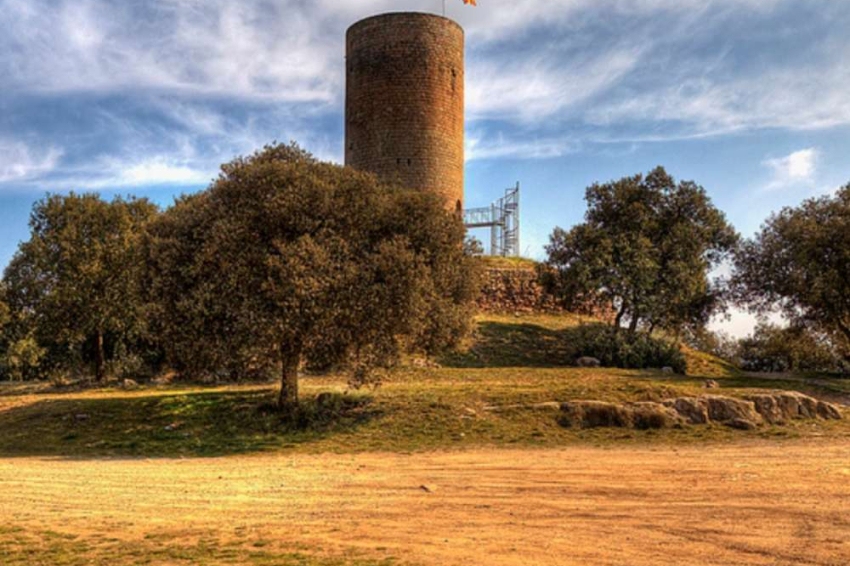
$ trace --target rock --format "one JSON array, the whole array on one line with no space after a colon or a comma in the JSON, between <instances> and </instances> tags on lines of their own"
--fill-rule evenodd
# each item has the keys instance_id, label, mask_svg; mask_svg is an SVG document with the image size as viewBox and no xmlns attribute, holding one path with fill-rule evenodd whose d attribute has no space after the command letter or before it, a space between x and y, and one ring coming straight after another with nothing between
<instances>
[{"instance_id":1,"label":"rock","mask_svg":"<svg viewBox=\"0 0 850 566\"><path fill-rule=\"evenodd\" d=\"M789 417L785 412L777 400L776 396L768 394L749 395L745 398L753 402L756 410L767 423L774 424L784 424Z\"/></svg>"},{"instance_id":2,"label":"rock","mask_svg":"<svg viewBox=\"0 0 850 566\"><path fill-rule=\"evenodd\" d=\"M793 419L813 419L818 417L826 419L841 419L841 413L837 406L811 397L801 393L792 391L777 392L746 396L746 399L753 402L756 410L765 421L772 424L783 424Z\"/></svg>"},{"instance_id":3,"label":"rock","mask_svg":"<svg viewBox=\"0 0 850 566\"><path fill-rule=\"evenodd\" d=\"M790 419L799 418L807 418L809 419L816 418L818 414L817 409L817 400L804 394L792 391L783 391L775 394L776 400L784 414Z\"/></svg>"},{"instance_id":4,"label":"rock","mask_svg":"<svg viewBox=\"0 0 850 566\"><path fill-rule=\"evenodd\" d=\"M123 389L137 389L139 386L137 382L131 379L124 379L121 385Z\"/></svg>"},{"instance_id":5,"label":"rock","mask_svg":"<svg viewBox=\"0 0 850 566\"><path fill-rule=\"evenodd\" d=\"M836 405L826 402L822 401L818 401L817 406L817 412L820 417L826 419L831 419L838 420L842 419L842 415L840 409Z\"/></svg>"},{"instance_id":6,"label":"rock","mask_svg":"<svg viewBox=\"0 0 850 566\"><path fill-rule=\"evenodd\" d=\"M582 428L613 427L632 427L631 411L618 404L598 401L569 401L561 404L561 416L559 420L560 424L567 427L578 426Z\"/></svg>"},{"instance_id":7,"label":"rock","mask_svg":"<svg viewBox=\"0 0 850 566\"><path fill-rule=\"evenodd\" d=\"M675 410L660 403L650 402L638 402L630 405L632 416L631 420L634 427L641 430L667 428L676 425L682 424L683 420Z\"/></svg>"},{"instance_id":8,"label":"rock","mask_svg":"<svg viewBox=\"0 0 850 566\"><path fill-rule=\"evenodd\" d=\"M415 358L411 360L411 365L416 368L426 369L430 369L442 367L438 363L432 360L425 358Z\"/></svg>"},{"instance_id":9,"label":"rock","mask_svg":"<svg viewBox=\"0 0 850 566\"><path fill-rule=\"evenodd\" d=\"M689 424L705 424L709 422L709 418L707 404L705 399L684 397L665 401L664 405L671 408Z\"/></svg>"},{"instance_id":10,"label":"rock","mask_svg":"<svg viewBox=\"0 0 850 566\"><path fill-rule=\"evenodd\" d=\"M747 419L739 418L735 418L724 422L725 425L738 430L753 430L757 429L757 424L754 422Z\"/></svg>"},{"instance_id":11,"label":"rock","mask_svg":"<svg viewBox=\"0 0 850 566\"><path fill-rule=\"evenodd\" d=\"M562 404L557 402L540 402L542 403L537 403L529 405L528 408L539 410L551 409L558 410L560 409Z\"/></svg>"},{"instance_id":12,"label":"rock","mask_svg":"<svg viewBox=\"0 0 850 566\"><path fill-rule=\"evenodd\" d=\"M666 366L661 368L662 373L667 374L673 374L674 372L673 368L669 366Z\"/></svg>"},{"instance_id":13,"label":"rock","mask_svg":"<svg viewBox=\"0 0 850 566\"><path fill-rule=\"evenodd\" d=\"M472 408L468 407L464 407L463 410L465 414L469 416L474 417L478 416L478 414L476 410Z\"/></svg>"},{"instance_id":14,"label":"rock","mask_svg":"<svg viewBox=\"0 0 850 566\"><path fill-rule=\"evenodd\" d=\"M704 383L704 388L712 389L717 388L719 388L719 383L716 381L712 379L706 379Z\"/></svg>"},{"instance_id":15,"label":"rock","mask_svg":"<svg viewBox=\"0 0 850 566\"><path fill-rule=\"evenodd\" d=\"M762 418L756 410L754 402L730 397L711 395L701 397L707 402L708 416L711 421L724 422L739 419L747 420L756 423L762 422Z\"/></svg>"},{"instance_id":16,"label":"rock","mask_svg":"<svg viewBox=\"0 0 850 566\"><path fill-rule=\"evenodd\" d=\"M601 363L599 359L592 357L584 356L577 359L576 363L578 367L584 367L597 368L601 366Z\"/></svg>"}]
</instances>

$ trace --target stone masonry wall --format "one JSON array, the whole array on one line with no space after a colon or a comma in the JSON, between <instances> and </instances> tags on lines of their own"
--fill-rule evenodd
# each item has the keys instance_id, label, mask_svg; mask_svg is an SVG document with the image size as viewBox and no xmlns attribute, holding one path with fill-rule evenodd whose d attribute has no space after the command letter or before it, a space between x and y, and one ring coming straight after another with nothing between
<instances>
[{"instance_id":1,"label":"stone masonry wall","mask_svg":"<svg viewBox=\"0 0 850 566\"><path fill-rule=\"evenodd\" d=\"M526 268L507 269L503 268L488 268L484 270L481 291L478 302L479 309L485 312L522 312L555 311L559 310L555 298L546 293L538 281L538 274L534 269Z\"/></svg>"},{"instance_id":2,"label":"stone masonry wall","mask_svg":"<svg viewBox=\"0 0 850 566\"><path fill-rule=\"evenodd\" d=\"M464 32L458 24L444 17L421 13L391 13L368 18L352 25L347 32L345 147L345 163L349 166L374 173L385 181L396 182L405 187L437 193L444 199L448 210L462 209L464 176Z\"/></svg>"}]
</instances>

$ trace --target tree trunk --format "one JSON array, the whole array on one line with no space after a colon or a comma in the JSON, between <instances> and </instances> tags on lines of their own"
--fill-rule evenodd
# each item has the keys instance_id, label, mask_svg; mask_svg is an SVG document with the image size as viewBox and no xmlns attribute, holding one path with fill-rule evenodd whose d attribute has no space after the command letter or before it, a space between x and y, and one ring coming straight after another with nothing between
<instances>
[{"instance_id":1,"label":"tree trunk","mask_svg":"<svg viewBox=\"0 0 850 566\"><path fill-rule=\"evenodd\" d=\"M630 322L629 331L630 334L635 334L637 330L639 320L638 313L636 312L632 314L632 318Z\"/></svg>"},{"instance_id":2,"label":"tree trunk","mask_svg":"<svg viewBox=\"0 0 850 566\"><path fill-rule=\"evenodd\" d=\"M626 303L624 302L621 306L615 318L614 322L614 326L617 330L621 327L622 319L625 313L626 309Z\"/></svg>"},{"instance_id":3,"label":"tree trunk","mask_svg":"<svg viewBox=\"0 0 850 566\"><path fill-rule=\"evenodd\" d=\"M102 383L105 378L105 364L104 341L103 332L98 329L97 333L95 359L95 378L98 383Z\"/></svg>"},{"instance_id":4,"label":"tree trunk","mask_svg":"<svg viewBox=\"0 0 850 566\"><path fill-rule=\"evenodd\" d=\"M278 408L283 412L291 412L298 408L298 378L297 373L300 360L300 355L294 354L288 354L283 356L282 364L281 385L278 401Z\"/></svg>"}]
</instances>

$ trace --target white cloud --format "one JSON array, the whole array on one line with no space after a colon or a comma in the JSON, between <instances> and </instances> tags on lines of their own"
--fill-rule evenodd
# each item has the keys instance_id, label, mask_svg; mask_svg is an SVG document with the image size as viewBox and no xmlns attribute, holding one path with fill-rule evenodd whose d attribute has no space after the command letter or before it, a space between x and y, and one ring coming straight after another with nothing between
<instances>
[{"instance_id":1,"label":"white cloud","mask_svg":"<svg viewBox=\"0 0 850 566\"><path fill-rule=\"evenodd\" d=\"M740 68L754 42L765 39L742 24L763 23L784 0L517 0L513 2L483 2L477 9L449 0L448 10L467 30L467 112L472 127L496 120L505 124L504 131L519 124L510 141L477 139L470 146L470 158L553 155L570 151L574 144L551 132L581 129L581 141L641 141L679 139L766 128L813 129L850 124L850 66L850 45L844 40L812 35L795 64L772 52L784 38L776 34L776 47L762 42L757 66ZM308 120L341 114L344 89L344 35L346 27L364 16L391 10L440 10L441 0L317 0L310 2L291 0L165 0L143 3L108 0L0 0L0 76L4 77L3 91L11 96L121 95L150 99L153 106L166 99L190 146L200 147L194 138L204 138L215 147L205 159L215 160L251 150L274 139L296 137L318 153L339 158L339 147L316 133ZM263 106L241 124L223 111L209 112L201 103L211 100ZM207 164L180 155L192 170L208 170ZM148 147L141 155L165 155L172 147ZM828 9L840 13L836 2Z\"/></svg>"},{"instance_id":2,"label":"white cloud","mask_svg":"<svg viewBox=\"0 0 850 566\"><path fill-rule=\"evenodd\" d=\"M210 180L212 175L181 165L170 164L163 160L153 160L135 164L120 170L114 181L115 186L144 186L162 184L171 184L182 185L201 184Z\"/></svg>"},{"instance_id":3,"label":"white cloud","mask_svg":"<svg viewBox=\"0 0 850 566\"><path fill-rule=\"evenodd\" d=\"M604 91L636 67L640 58L640 48L636 46L622 46L597 54L588 54L573 60L568 68L563 67L562 62L546 54L529 55L512 58L507 61L495 60L482 62L470 69L468 74L466 99L468 116L473 120L480 119L517 120L525 123L538 121L565 111L590 99Z\"/></svg>"},{"instance_id":4,"label":"white cloud","mask_svg":"<svg viewBox=\"0 0 850 566\"><path fill-rule=\"evenodd\" d=\"M56 168L63 153L59 148L51 147L38 151L24 143L17 141L0 139L0 183L21 182L36 178L50 172Z\"/></svg>"},{"instance_id":5,"label":"white cloud","mask_svg":"<svg viewBox=\"0 0 850 566\"><path fill-rule=\"evenodd\" d=\"M465 150L465 160L470 161L508 157L528 159L539 159L556 157L575 152L579 150L582 145L574 140L566 138L556 138L512 139L500 133L490 136L483 134L468 133L466 137Z\"/></svg>"},{"instance_id":6,"label":"white cloud","mask_svg":"<svg viewBox=\"0 0 850 566\"><path fill-rule=\"evenodd\" d=\"M763 163L773 171L773 178L767 188L780 188L800 183L811 184L815 178L819 153L816 148L806 148L792 153L783 157L766 159Z\"/></svg>"}]
</instances>

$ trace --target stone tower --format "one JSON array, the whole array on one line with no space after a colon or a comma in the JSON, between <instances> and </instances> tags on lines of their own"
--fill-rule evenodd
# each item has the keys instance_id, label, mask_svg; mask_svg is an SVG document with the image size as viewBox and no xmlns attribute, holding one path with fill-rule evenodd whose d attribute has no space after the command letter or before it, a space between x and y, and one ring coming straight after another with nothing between
<instances>
[{"instance_id":1,"label":"stone tower","mask_svg":"<svg viewBox=\"0 0 850 566\"><path fill-rule=\"evenodd\" d=\"M461 210L463 205L464 171L464 32L457 23L447 18L425 13L389 13L360 20L347 30L345 146L345 163L349 166L374 173L384 180L417 190L431 191L441 196L450 210Z\"/></svg>"}]
</instances>

